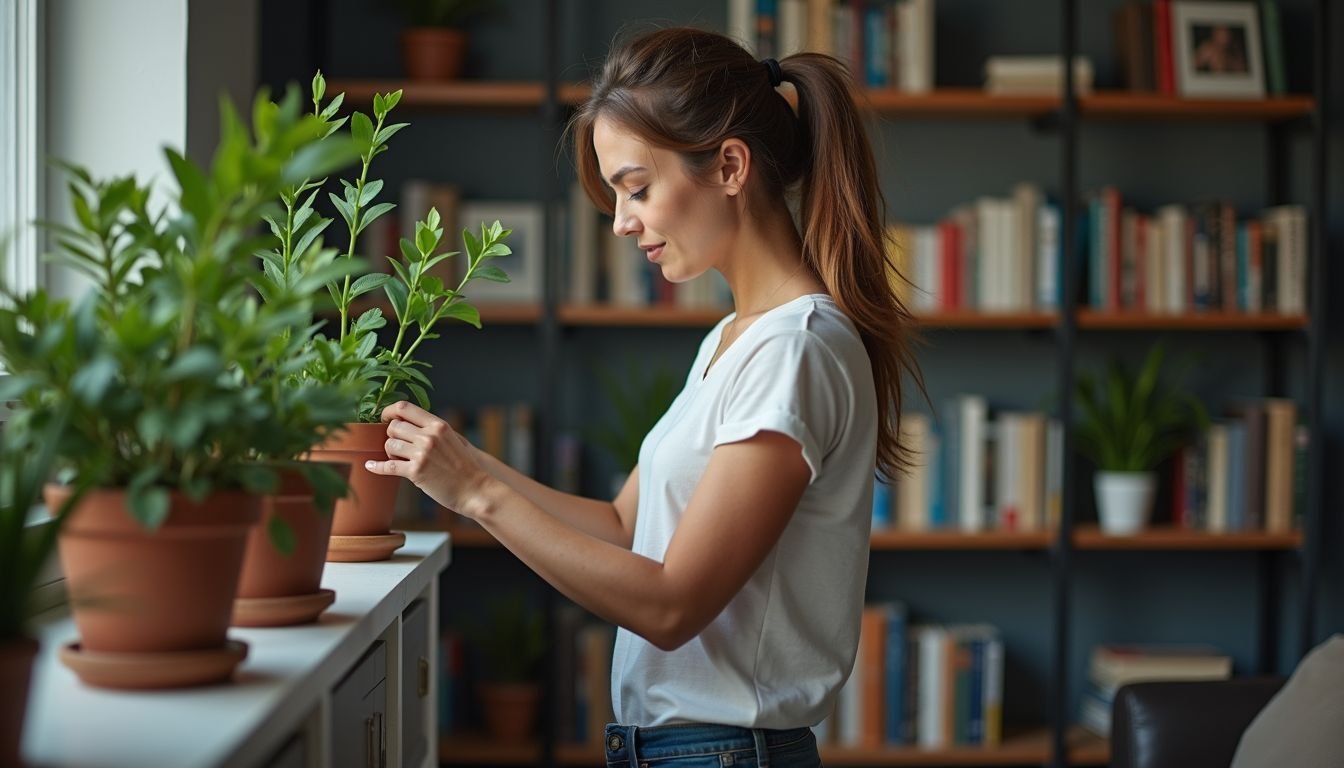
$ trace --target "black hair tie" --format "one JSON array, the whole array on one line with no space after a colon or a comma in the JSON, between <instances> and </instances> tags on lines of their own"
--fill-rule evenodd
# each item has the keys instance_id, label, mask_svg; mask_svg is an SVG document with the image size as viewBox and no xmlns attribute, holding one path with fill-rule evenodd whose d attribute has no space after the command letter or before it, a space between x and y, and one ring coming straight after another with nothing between
<instances>
[{"instance_id":1,"label":"black hair tie","mask_svg":"<svg viewBox=\"0 0 1344 768\"><path fill-rule=\"evenodd\" d=\"M773 58L768 58L762 61L767 70L771 87L776 89L784 81L782 69L778 61Z\"/></svg>"}]
</instances>

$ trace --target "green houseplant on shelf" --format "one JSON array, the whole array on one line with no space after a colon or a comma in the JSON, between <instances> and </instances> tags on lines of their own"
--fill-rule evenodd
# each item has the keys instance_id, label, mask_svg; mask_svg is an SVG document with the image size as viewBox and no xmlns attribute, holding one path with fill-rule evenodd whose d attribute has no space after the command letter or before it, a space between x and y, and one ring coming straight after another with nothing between
<instances>
[{"instance_id":1,"label":"green houseplant on shelf","mask_svg":"<svg viewBox=\"0 0 1344 768\"><path fill-rule=\"evenodd\" d=\"M640 366L631 364L621 376L611 370L601 369L597 373L604 398L616 410L614 423L598 425L589 430L589 439L604 448L617 465L617 470L610 480L610 492L613 497L618 493L639 460L639 450L646 435L650 432L670 406L678 391L678 380L674 373L666 369L657 369L641 375Z\"/></svg>"},{"instance_id":2,"label":"green houseplant on shelf","mask_svg":"<svg viewBox=\"0 0 1344 768\"><path fill-rule=\"evenodd\" d=\"M4 288L0 311L0 361L11 374L0 385L0 398L14 402L5 437L21 452L53 447L59 480L43 489L48 509L62 509L76 486L89 489L67 515L57 542L80 640L61 649L61 659L91 685L138 688L189 685L225 680L246 653L246 645L226 636L246 535L259 516L258 495L275 490L279 469L265 458L297 455L340 425L354 398L335 386L309 381L300 391L273 386L278 377L303 368L310 297L301 290L278 292L263 303L258 296L252 255L262 244L257 228L283 186L329 172L354 159L347 142L323 140L322 121L302 113L297 95L272 110L261 95L249 129L227 102L222 104L220 143L209 168L199 168L171 147L165 150L174 183L161 210L150 206L150 189L130 176L99 181L80 168L68 166L72 224L52 224L55 259L92 278L93 286L77 304L55 299L41 289L21 295Z\"/></svg>"},{"instance_id":3,"label":"green houseplant on shelf","mask_svg":"<svg viewBox=\"0 0 1344 768\"><path fill-rule=\"evenodd\" d=\"M57 534L71 503L55 511L51 519L40 525L29 525L30 512L40 503L42 487L54 468L55 438L64 427L63 415L57 414L49 429L51 438L36 452L18 451L7 441L0 441L0 765L19 765L18 751L24 720L31 668L38 646L26 629L33 608L32 601L41 571L54 552Z\"/></svg>"},{"instance_id":4,"label":"green houseplant on shelf","mask_svg":"<svg viewBox=\"0 0 1344 768\"><path fill-rule=\"evenodd\" d=\"M442 81L458 79L463 74L467 43L464 24L490 7L490 0L401 0L400 5L406 19L401 38L403 61L407 76L413 80Z\"/></svg>"},{"instance_id":5,"label":"green houseplant on shelf","mask_svg":"<svg viewBox=\"0 0 1344 768\"><path fill-rule=\"evenodd\" d=\"M1163 387L1160 378L1164 349L1160 343L1152 347L1135 373L1118 361L1112 361L1105 377L1081 373L1075 385L1080 410L1076 431L1080 451L1094 462L1097 471L1093 482L1102 532L1114 535L1131 535L1142 530L1150 517L1156 482L1155 468L1187 439L1193 430L1206 426L1208 418L1202 403L1190 395Z\"/></svg>"},{"instance_id":6,"label":"green houseplant on shelf","mask_svg":"<svg viewBox=\"0 0 1344 768\"><path fill-rule=\"evenodd\" d=\"M539 669L544 646L541 618L538 612L529 608L522 594L516 592L491 605L485 625L479 629L476 643L483 656L483 677L478 686L482 712L488 733L496 741L514 743L534 738L540 694Z\"/></svg>"},{"instance_id":7,"label":"green houseplant on shelf","mask_svg":"<svg viewBox=\"0 0 1344 768\"><path fill-rule=\"evenodd\" d=\"M438 338L437 323L450 318L480 328L480 313L466 301L465 290L476 279L507 283L509 277L489 261L511 253L504 240L512 233L497 222L480 225L479 234L463 231L464 253L439 250L444 231L436 209L417 222L413 238L400 240L400 254L388 258L392 273L372 272L356 276L363 263L355 254L361 231L396 207L389 202L377 202L384 181L369 176L373 159L388 150L388 141L407 124L386 122L400 99L401 91L373 95L373 117L355 110L348 118L348 134L359 155L358 174L353 180L341 179L341 193L329 192L329 198L345 225L348 245L343 255L324 254L318 264L347 264L345 276L326 285L337 319L335 330L324 329L310 340L311 355L302 375L308 381L357 389L358 404L341 433L312 452L317 459L351 464L351 496L336 503L329 559L349 561L386 560L404 541L404 535L389 531L400 478L373 474L364 469L366 460L385 460L386 433L379 416L385 406L400 399L412 399L428 410L430 382L415 354L424 343ZM313 213L313 203L324 184L308 181L284 198L286 217L272 224L281 251L264 257L268 274L285 280L289 270L305 270L304 264L281 258L289 243L301 252L333 221ZM330 124L344 97L339 94L324 106L325 82L319 72L312 84L313 107L319 119ZM447 286L432 270L441 262L461 255L467 261L457 286ZM356 313L358 299L381 289L392 312L393 327L379 306Z\"/></svg>"}]
</instances>

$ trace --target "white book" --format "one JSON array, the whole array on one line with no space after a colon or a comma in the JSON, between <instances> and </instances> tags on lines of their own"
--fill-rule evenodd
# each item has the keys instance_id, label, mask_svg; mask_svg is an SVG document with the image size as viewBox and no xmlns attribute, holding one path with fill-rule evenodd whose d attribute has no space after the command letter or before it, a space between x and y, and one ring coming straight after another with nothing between
<instances>
[{"instance_id":1,"label":"white book","mask_svg":"<svg viewBox=\"0 0 1344 768\"><path fill-rule=\"evenodd\" d=\"M896 519L897 529L907 531L925 531L928 527L928 494L930 465L937 455L929 450L929 442L931 421L927 415L919 413L903 413L901 419L901 429L903 437L912 452L912 465L907 473L898 482Z\"/></svg>"},{"instance_id":2,"label":"white book","mask_svg":"<svg viewBox=\"0 0 1344 768\"><path fill-rule=\"evenodd\" d=\"M1208 432L1207 505L1207 527L1210 532L1219 533L1227 532L1229 526L1228 513L1227 485L1228 479L1228 429L1225 424L1215 423L1210 426Z\"/></svg>"},{"instance_id":3,"label":"white book","mask_svg":"<svg viewBox=\"0 0 1344 768\"><path fill-rule=\"evenodd\" d=\"M1188 290L1186 276L1186 239L1187 217L1184 207L1179 205L1167 205L1158 210L1162 244L1161 249L1166 271L1165 311L1174 314L1182 313L1186 310Z\"/></svg>"},{"instance_id":4,"label":"white book","mask_svg":"<svg viewBox=\"0 0 1344 768\"><path fill-rule=\"evenodd\" d=\"M1059 287L1059 264L1060 214L1056 206L1043 203L1038 207L1036 240L1037 246L1036 289L1035 303L1038 308L1048 310L1056 309L1058 305Z\"/></svg>"},{"instance_id":5,"label":"white book","mask_svg":"<svg viewBox=\"0 0 1344 768\"><path fill-rule=\"evenodd\" d=\"M727 36L744 46L748 52L755 54L756 22L755 10L756 6L756 0L728 0L728 23Z\"/></svg>"},{"instance_id":6,"label":"white book","mask_svg":"<svg viewBox=\"0 0 1344 768\"><path fill-rule=\"evenodd\" d=\"M779 0L777 37L778 45L776 53L779 60L807 49L808 15L807 0Z\"/></svg>"},{"instance_id":7,"label":"white book","mask_svg":"<svg viewBox=\"0 0 1344 768\"><path fill-rule=\"evenodd\" d=\"M920 626L911 628L911 634L917 639L919 659L918 686L916 705L918 744L921 748L936 749L947 746L945 738L945 705L944 698L945 684L944 679L947 667L947 630L940 626Z\"/></svg>"},{"instance_id":8,"label":"white book","mask_svg":"<svg viewBox=\"0 0 1344 768\"><path fill-rule=\"evenodd\" d=\"M984 490L985 486L985 455L987 404L983 397L971 395L961 397L959 401L960 417L960 459L959 486L960 508L958 518L962 530L969 532L984 531L986 522Z\"/></svg>"}]
</instances>

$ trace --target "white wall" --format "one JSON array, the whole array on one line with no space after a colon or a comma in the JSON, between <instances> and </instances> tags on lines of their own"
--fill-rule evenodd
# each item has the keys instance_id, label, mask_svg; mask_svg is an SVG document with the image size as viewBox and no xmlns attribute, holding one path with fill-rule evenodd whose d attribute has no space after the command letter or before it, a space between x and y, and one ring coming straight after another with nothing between
<instances>
[{"instance_id":1,"label":"white wall","mask_svg":"<svg viewBox=\"0 0 1344 768\"><path fill-rule=\"evenodd\" d=\"M157 187L171 177L161 149L165 144L183 148L186 138L188 0L48 0L46 23L46 150L49 156L87 167L96 178L133 173L143 181L154 179ZM70 221L64 172L49 166L46 187L47 215L54 220ZM47 265L47 286L58 295L70 296L81 292L86 284L81 277L54 265Z\"/></svg>"}]
</instances>

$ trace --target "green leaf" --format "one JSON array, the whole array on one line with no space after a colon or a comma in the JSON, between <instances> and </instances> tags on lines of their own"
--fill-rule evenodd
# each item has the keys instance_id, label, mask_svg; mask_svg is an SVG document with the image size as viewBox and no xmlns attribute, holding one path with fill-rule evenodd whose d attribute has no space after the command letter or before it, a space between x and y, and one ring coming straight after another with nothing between
<instances>
[{"instance_id":1,"label":"green leaf","mask_svg":"<svg viewBox=\"0 0 1344 768\"><path fill-rule=\"evenodd\" d=\"M189 349L170 364L163 372L164 382L173 383L188 379L212 379L219 375L224 369L224 364L217 351L213 348L197 346Z\"/></svg>"},{"instance_id":2,"label":"green leaf","mask_svg":"<svg viewBox=\"0 0 1344 768\"><path fill-rule=\"evenodd\" d=\"M377 145L383 145L398 132L410 124L405 123L398 123L384 126L377 134L374 140Z\"/></svg>"},{"instance_id":3,"label":"green leaf","mask_svg":"<svg viewBox=\"0 0 1344 768\"><path fill-rule=\"evenodd\" d=\"M386 95L385 103L386 108L389 112L397 106L402 96L402 90L399 89Z\"/></svg>"},{"instance_id":4,"label":"green leaf","mask_svg":"<svg viewBox=\"0 0 1344 768\"><path fill-rule=\"evenodd\" d=\"M396 208L395 204L383 202L372 206L362 212L359 230L361 232L371 223L379 217Z\"/></svg>"},{"instance_id":5,"label":"green leaf","mask_svg":"<svg viewBox=\"0 0 1344 768\"><path fill-rule=\"evenodd\" d=\"M367 182L360 191L358 204L362 208L370 204L377 196L384 186L384 182L378 178Z\"/></svg>"},{"instance_id":6,"label":"green leaf","mask_svg":"<svg viewBox=\"0 0 1344 768\"><path fill-rule=\"evenodd\" d=\"M473 277L495 282L504 283L511 282L507 274L497 267L486 266L478 268L473 274Z\"/></svg>"},{"instance_id":7,"label":"green leaf","mask_svg":"<svg viewBox=\"0 0 1344 768\"><path fill-rule=\"evenodd\" d=\"M407 286L402 282L388 280L383 287L385 292L393 308L394 313L398 320L403 322L407 316L406 311L407 307L408 291Z\"/></svg>"},{"instance_id":8,"label":"green leaf","mask_svg":"<svg viewBox=\"0 0 1344 768\"><path fill-rule=\"evenodd\" d=\"M282 179L294 184L306 179L325 176L357 160L360 155L356 144L341 137L334 135L320 141L303 146L291 157L282 170Z\"/></svg>"},{"instance_id":9,"label":"green leaf","mask_svg":"<svg viewBox=\"0 0 1344 768\"><path fill-rule=\"evenodd\" d=\"M371 273L362 276L357 279L352 286L351 291L354 298L370 291L380 288L391 279L391 275L384 273Z\"/></svg>"},{"instance_id":10,"label":"green leaf","mask_svg":"<svg viewBox=\"0 0 1344 768\"><path fill-rule=\"evenodd\" d=\"M474 306L465 302L454 302L448 307L443 316L453 318L467 323L479 329L482 327L479 312Z\"/></svg>"},{"instance_id":11,"label":"green leaf","mask_svg":"<svg viewBox=\"0 0 1344 768\"><path fill-rule=\"evenodd\" d=\"M434 228L425 222L417 222L416 240L415 244L418 252L416 261L422 260L422 257L432 253L437 245L439 238ZM435 213L432 209L430 213Z\"/></svg>"},{"instance_id":12,"label":"green leaf","mask_svg":"<svg viewBox=\"0 0 1344 768\"><path fill-rule=\"evenodd\" d=\"M373 145L374 129L373 123L368 116L361 112L355 112L350 117L351 136L361 156L370 151Z\"/></svg>"},{"instance_id":13,"label":"green leaf","mask_svg":"<svg viewBox=\"0 0 1344 768\"><path fill-rule=\"evenodd\" d=\"M134 478L128 488L128 503L132 516L147 530L158 530L166 520L170 509L170 495L164 487L149 484L157 477L158 467L149 467Z\"/></svg>"},{"instance_id":14,"label":"green leaf","mask_svg":"<svg viewBox=\"0 0 1344 768\"><path fill-rule=\"evenodd\" d=\"M324 96L326 87L325 80L319 69L312 78L311 89L312 97L314 102L320 102Z\"/></svg>"},{"instance_id":15,"label":"green leaf","mask_svg":"<svg viewBox=\"0 0 1344 768\"><path fill-rule=\"evenodd\" d=\"M268 532L271 543L280 554L287 557L291 556L297 548L297 540L293 529L285 519L278 515L272 515L268 522Z\"/></svg>"},{"instance_id":16,"label":"green leaf","mask_svg":"<svg viewBox=\"0 0 1344 768\"><path fill-rule=\"evenodd\" d=\"M96 406L101 403L109 388L119 375L119 367L115 359L107 354L100 354L77 371L72 378L70 384L72 392L87 406Z\"/></svg>"}]
</instances>

